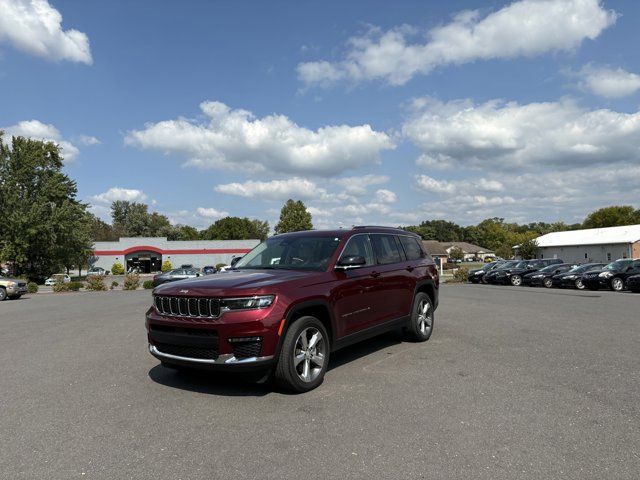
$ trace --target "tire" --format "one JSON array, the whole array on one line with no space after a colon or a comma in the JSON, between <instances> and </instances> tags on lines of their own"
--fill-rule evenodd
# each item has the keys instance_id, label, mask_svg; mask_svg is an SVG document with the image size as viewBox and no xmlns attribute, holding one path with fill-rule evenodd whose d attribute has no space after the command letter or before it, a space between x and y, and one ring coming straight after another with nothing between
<instances>
[{"instance_id":1,"label":"tire","mask_svg":"<svg viewBox=\"0 0 640 480\"><path fill-rule=\"evenodd\" d=\"M551 278L544 278L543 283L544 287L548 288L552 288L553 284L553 282Z\"/></svg>"},{"instance_id":2,"label":"tire","mask_svg":"<svg viewBox=\"0 0 640 480\"><path fill-rule=\"evenodd\" d=\"M5 288L1 287L0 288L0 301L4 301L7 297L6 291Z\"/></svg>"},{"instance_id":3,"label":"tire","mask_svg":"<svg viewBox=\"0 0 640 480\"><path fill-rule=\"evenodd\" d=\"M586 288L581 279L579 278L575 280L574 284L576 289L580 290L584 290Z\"/></svg>"},{"instance_id":4,"label":"tire","mask_svg":"<svg viewBox=\"0 0 640 480\"><path fill-rule=\"evenodd\" d=\"M279 387L292 392L301 393L315 389L322 383L328 366L330 354L330 339L324 326L320 320L311 316L303 316L293 322L286 332L279 355L274 375L276 383Z\"/></svg>"},{"instance_id":5,"label":"tire","mask_svg":"<svg viewBox=\"0 0 640 480\"><path fill-rule=\"evenodd\" d=\"M624 290L624 282L621 278L617 277L615 277L610 281L610 286L613 291L619 292L623 290Z\"/></svg>"},{"instance_id":6,"label":"tire","mask_svg":"<svg viewBox=\"0 0 640 480\"><path fill-rule=\"evenodd\" d=\"M433 331L434 323L434 311L432 302L429 296L425 293L419 291L414 298L409 324L406 330L408 339L417 342L423 342L429 339Z\"/></svg>"},{"instance_id":7,"label":"tire","mask_svg":"<svg viewBox=\"0 0 640 480\"><path fill-rule=\"evenodd\" d=\"M513 275L512 277L511 275L510 281L512 286L521 286L522 284L522 277L519 275Z\"/></svg>"}]
</instances>

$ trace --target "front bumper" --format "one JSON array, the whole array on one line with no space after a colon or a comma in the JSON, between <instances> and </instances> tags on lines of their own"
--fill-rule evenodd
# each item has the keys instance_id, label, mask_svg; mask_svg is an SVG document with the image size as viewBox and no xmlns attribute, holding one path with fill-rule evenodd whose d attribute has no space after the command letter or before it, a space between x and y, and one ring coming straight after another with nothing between
<instances>
[{"instance_id":1,"label":"front bumper","mask_svg":"<svg viewBox=\"0 0 640 480\"><path fill-rule=\"evenodd\" d=\"M175 355L163 352L155 345L149 344L149 352L155 357L163 362L172 364L206 369L236 371L249 371L267 369L271 367L273 363L274 356L272 355L257 357L237 358L232 354L222 354L214 359L207 359Z\"/></svg>"},{"instance_id":2,"label":"front bumper","mask_svg":"<svg viewBox=\"0 0 640 480\"><path fill-rule=\"evenodd\" d=\"M28 293L28 289L26 285L22 286L17 285L13 287L6 287L6 292L8 296L22 295Z\"/></svg>"},{"instance_id":3,"label":"front bumper","mask_svg":"<svg viewBox=\"0 0 640 480\"><path fill-rule=\"evenodd\" d=\"M505 284L508 282L508 278L510 278L505 274L503 275L497 275L487 276L487 275L484 277L486 282L490 284Z\"/></svg>"}]
</instances>

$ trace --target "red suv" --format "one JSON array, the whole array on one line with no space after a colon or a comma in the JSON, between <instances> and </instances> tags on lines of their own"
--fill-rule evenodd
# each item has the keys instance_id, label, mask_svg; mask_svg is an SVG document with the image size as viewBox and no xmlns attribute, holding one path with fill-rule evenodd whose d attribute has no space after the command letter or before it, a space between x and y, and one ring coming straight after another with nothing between
<instances>
[{"instance_id":1,"label":"red suv","mask_svg":"<svg viewBox=\"0 0 640 480\"><path fill-rule=\"evenodd\" d=\"M153 305L145 315L150 352L166 366L174 368L195 367L228 370L251 370L271 372L280 386L298 392L310 391L323 381L331 352L359 341L401 327L413 341L427 341L431 335L434 323L434 312L438 304L439 278L434 262L426 252L418 236L404 230L382 227L356 227L350 230L307 231L277 235L258 245L225 273L171 283L157 287L153 293Z\"/></svg>"}]
</instances>

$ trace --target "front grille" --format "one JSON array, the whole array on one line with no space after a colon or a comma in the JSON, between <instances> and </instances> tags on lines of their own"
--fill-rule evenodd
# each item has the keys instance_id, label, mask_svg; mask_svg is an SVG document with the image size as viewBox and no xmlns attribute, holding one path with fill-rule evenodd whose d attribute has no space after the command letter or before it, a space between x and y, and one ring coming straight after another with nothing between
<instances>
[{"instance_id":1,"label":"front grille","mask_svg":"<svg viewBox=\"0 0 640 480\"><path fill-rule=\"evenodd\" d=\"M234 356L237 358L244 358L257 357L260 355L261 347L261 339L256 341L251 341L235 343L232 345Z\"/></svg>"},{"instance_id":2,"label":"front grille","mask_svg":"<svg viewBox=\"0 0 640 480\"><path fill-rule=\"evenodd\" d=\"M160 343L155 343L155 346L160 352L172 355L191 358L214 360L218 358L218 350L217 346L213 347L200 347L175 345Z\"/></svg>"},{"instance_id":3,"label":"front grille","mask_svg":"<svg viewBox=\"0 0 640 480\"><path fill-rule=\"evenodd\" d=\"M191 317L217 318L220 314L220 301L216 298L173 297L158 295L154 297L154 305L158 312L164 315Z\"/></svg>"},{"instance_id":4,"label":"front grille","mask_svg":"<svg viewBox=\"0 0 640 480\"><path fill-rule=\"evenodd\" d=\"M27 283L25 282L18 282L18 287L21 288L26 287L27 285Z\"/></svg>"}]
</instances>

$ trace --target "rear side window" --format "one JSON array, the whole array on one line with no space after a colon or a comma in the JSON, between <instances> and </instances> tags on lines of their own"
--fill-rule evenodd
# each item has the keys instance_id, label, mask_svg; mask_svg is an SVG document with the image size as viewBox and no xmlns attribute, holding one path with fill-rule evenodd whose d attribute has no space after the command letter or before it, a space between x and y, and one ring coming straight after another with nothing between
<instances>
[{"instance_id":1,"label":"rear side window","mask_svg":"<svg viewBox=\"0 0 640 480\"><path fill-rule=\"evenodd\" d=\"M415 238L403 236L398 236L399 239L404 249L405 255L406 253L407 260L418 260L424 257L423 252L418 242Z\"/></svg>"},{"instance_id":2,"label":"rear side window","mask_svg":"<svg viewBox=\"0 0 640 480\"><path fill-rule=\"evenodd\" d=\"M400 262L402 257L398 249L398 245L394 235L376 234L371 235L371 240L378 264L382 265Z\"/></svg>"},{"instance_id":3,"label":"rear side window","mask_svg":"<svg viewBox=\"0 0 640 480\"><path fill-rule=\"evenodd\" d=\"M342 253L342 257L349 256L360 256L366 259L366 266L371 266L375 264L373 252L370 240L368 235L356 235L349 240Z\"/></svg>"}]
</instances>

